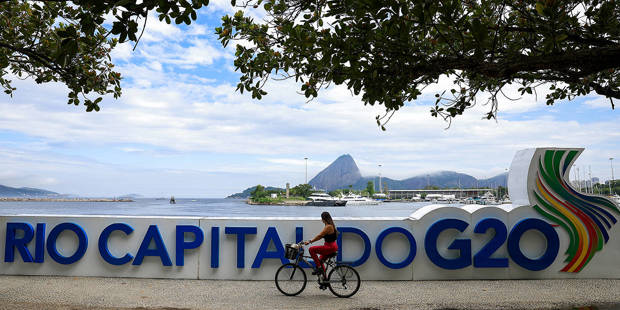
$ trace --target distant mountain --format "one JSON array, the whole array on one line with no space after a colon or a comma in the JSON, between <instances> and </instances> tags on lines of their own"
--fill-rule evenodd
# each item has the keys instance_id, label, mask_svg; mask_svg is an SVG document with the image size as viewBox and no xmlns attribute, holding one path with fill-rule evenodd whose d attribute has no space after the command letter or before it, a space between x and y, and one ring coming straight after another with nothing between
<instances>
[{"instance_id":1,"label":"distant mountain","mask_svg":"<svg viewBox=\"0 0 620 310\"><path fill-rule=\"evenodd\" d=\"M25 187L19 188L14 188L6 186L0 185L0 197L51 197L60 196L58 193L46 190L34 188Z\"/></svg>"},{"instance_id":2,"label":"distant mountain","mask_svg":"<svg viewBox=\"0 0 620 310\"><path fill-rule=\"evenodd\" d=\"M467 174L459 173L451 171L443 171L439 172L426 174L416 176L402 180L396 180L384 177L381 178L382 187L387 186L391 190L414 189L422 189L428 186L436 186L442 188L460 188L489 187L506 186L507 173L501 174L492 178L479 180L474 177ZM353 188L359 190L366 189L368 181L374 182L377 191L379 188L379 179L376 175L375 177L363 177L354 184ZM339 187L343 189L348 187Z\"/></svg>"},{"instance_id":3,"label":"distant mountain","mask_svg":"<svg viewBox=\"0 0 620 310\"><path fill-rule=\"evenodd\" d=\"M422 189L427 186L436 186L442 188L456 188L489 187L506 186L507 172L488 179L483 179L479 180L472 176L467 174L450 171L441 171L437 172L419 175L405 179L399 180L383 177L381 181L383 187L387 186L390 189ZM354 189L359 190L365 189L369 181L374 182L377 190L379 189L379 176L362 177L360 172L353 158L350 155L346 154L339 157L331 164L314 177L309 183L315 188L330 191L336 189L345 189L352 184Z\"/></svg>"},{"instance_id":4,"label":"distant mountain","mask_svg":"<svg viewBox=\"0 0 620 310\"><path fill-rule=\"evenodd\" d=\"M248 188L243 191L242 192L233 194L225 198L227 198L246 199L250 197L252 192L256 189L256 185L252 187ZM268 187L265 188L266 191L275 190L280 191L285 190L285 189L273 187L268 186Z\"/></svg>"},{"instance_id":5,"label":"distant mountain","mask_svg":"<svg viewBox=\"0 0 620 310\"><path fill-rule=\"evenodd\" d=\"M507 181L508 173L506 172L490 178L478 180L480 188L481 187L490 187L494 188L500 186L507 187Z\"/></svg>"},{"instance_id":6,"label":"distant mountain","mask_svg":"<svg viewBox=\"0 0 620 310\"><path fill-rule=\"evenodd\" d=\"M415 189L422 189L428 186L436 186L440 188L465 188L506 186L508 173L503 173L488 179L479 179L467 174L450 171L440 171L431 173L423 174L401 180L397 180L385 177L381 179L382 187L392 190ZM345 189L352 185L355 190L364 190L370 180L375 184L375 190L379 189L379 180L378 176L374 176L362 177L361 173L354 160L348 153L339 157L326 168L317 174L309 183L313 188L323 190L329 191L337 189ZM248 198L255 187L251 187L240 193L234 194L227 198ZM272 187L267 187L267 190L272 189L279 189Z\"/></svg>"},{"instance_id":7,"label":"distant mountain","mask_svg":"<svg viewBox=\"0 0 620 310\"><path fill-rule=\"evenodd\" d=\"M356 184L362 177L360 172L353 158L348 153L339 157L326 168L317 174L314 178L310 180L309 184L315 188L328 190L328 191L340 188L346 188L350 185Z\"/></svg>"},{"instance_id":8,"label":"distant mountain","mask_svg":"<svg viewBox=\"0 0 620 310\"><path fill-rule=\"evenodd\" d=\"M433 173L425 174L412 177L402 180L396 180L383 177L381 181L383 186L387 185L388 189L392 189L396 190L401 189L422 189L427 186L436 186L442 188L451 187L455 188L462 187L476 187L476 178L466 174L449 171L442 171ZM368 181L373 181L378 191L378 177L365 177L353 186L357 189L366 188Z\"/></svg>"}]
</instances>

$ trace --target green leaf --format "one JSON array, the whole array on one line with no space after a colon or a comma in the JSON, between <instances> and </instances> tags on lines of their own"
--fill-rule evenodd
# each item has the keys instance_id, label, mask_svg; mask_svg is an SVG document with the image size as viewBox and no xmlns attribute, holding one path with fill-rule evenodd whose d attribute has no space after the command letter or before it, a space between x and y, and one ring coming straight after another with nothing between
<instances>
[{"instance_id":1,"label":"green leaf","mask_svg":"<svg viewBox=\"0 0 620 310\"><path fill-rule=\"evenodd\" d=\"M535 6L535 8L539 15L544 15L544 8L545 8L543 4L541 2L537 2Z\"/></svg>"},{"instance_id":2,"label":"green leaf","mask_svg":"<svg viewBox=\"0 0 620 310\"><path fill-rule=\"evenodd\" d=\"M561 42L567 39L568 37L568 35L566 34L561 34L555 39L559 42Z\"/></svg>"}]
</instances>

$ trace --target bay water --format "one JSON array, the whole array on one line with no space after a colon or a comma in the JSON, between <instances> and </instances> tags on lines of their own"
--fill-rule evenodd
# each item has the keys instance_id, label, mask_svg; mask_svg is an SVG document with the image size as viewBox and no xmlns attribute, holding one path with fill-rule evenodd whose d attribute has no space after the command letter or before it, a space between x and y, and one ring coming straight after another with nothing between
<instances>
[{"instance_id":1,"label":"bay water","mask_svg":"<svg viewBox=\"0 0 620 310\"><path fill-rule=\"evenodd\" d=\"M104 215L143 216L170 216L229 217L320 217L321 212L328 211L335 217L406 217L423 206L430 204L430 202L396 202L382 203L378 205L371 205L336 207L286 206L264 205L248 205L243 199L225 199L209 198L193 199L176 198L176 204L170 204L168 199L158 199L144 198L129 202L48 202L28 201L10 202L6 201L0 202L0 215Z\"/></svg>"}]
</instances>

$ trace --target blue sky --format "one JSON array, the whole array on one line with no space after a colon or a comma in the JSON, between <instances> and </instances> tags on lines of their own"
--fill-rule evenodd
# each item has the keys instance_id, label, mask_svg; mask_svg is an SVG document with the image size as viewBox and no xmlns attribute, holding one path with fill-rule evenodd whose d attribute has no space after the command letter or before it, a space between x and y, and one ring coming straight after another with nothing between
<instances>
[{"instance_id":1,"label":"blue sky","mask_svg":"<svg viewBox=\"0 0 620 310\"><path fill-rule=\"evenodd\" d=\"M66 88L58 84L36 85L30 80L16 82L17 90L13 98L0 95L0 185L38 187L60 192L88 196L111 196L133 193L149 196L222 197L256 184L284 186L287 181L294 185L304 182L304 157L308 157L309 179L341 154L349 153L354 157L363 175L376 175L382 163L382 175L398 179L439 170L454 170L482 178L502 173L509 165L515 152L524 148L542 146L587 148L576 164L583 168L591 165L592 175L605 180L610 177L609 157L620 157L620 118L617 110L611 110L608 100L593 94L549 107L544 104L544 89L539 90L539 100L527 95L517 102L501 101L498 121L481 120L488 107L478 105L456 120L448 130L442 120L431 117L429 112L435 91L451 87L447 78L426 89L422 100L409 104L395 115L384 133L376 126L375 116L383 112L382 107L367 107L344 87L333 87L319 94L319 98L309 103L297 92L298 86L291 82L271 81L268 86L269 95L259 102L234 91L238 76L233 67L234 44L223 49L212 31L219 23L219 17L227 12L229 1L215 1L199 15L198 22L188 27L161 23L151 17L145 33L135 52L128 43L114 50L113 59L123 76L123 95L118 101L108 97L103 101L101 113L86 113L83 107L67 106Z\"/></svg>"}]
</instances>

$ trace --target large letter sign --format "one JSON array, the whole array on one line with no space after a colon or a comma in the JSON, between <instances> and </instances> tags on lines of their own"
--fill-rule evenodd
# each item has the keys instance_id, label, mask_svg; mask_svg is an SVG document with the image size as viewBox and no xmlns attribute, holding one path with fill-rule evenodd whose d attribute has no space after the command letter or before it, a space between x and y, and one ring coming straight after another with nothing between
<instances>
[{"instance_id":1,"label":"large letter sign","mask_svg":"<svg viewBox=\"0 0 620 310\"><path fill-rule=\"evenodd\" d=\"M347 264L355 268L364 280L508 279L599 278L620 279L620 225L616 225L620 212L618 205L608 197L580 192L569 182L570 168L584 149L552 148L537 148L518 151L511 164L507 183L511 204L497 205L424 205L410 214L397 217L338 217L338 212L332 214L338 231L336 264ZM323 226L319 218L322 208L313 208L317 212L315 217L244 217L118 216L96 215L69 216L59 215L0 215L0 253L4 253L4 259L0 259L0 274L15 275L55 275L238 280L272 280L278 267L303 256L306 260L295 261L303 268L313 268L314 261L308 258L309 246L304 247L302 255L286 259L284 244L299 243L316 235ZM356 214L359 209L345 207L343 214ZM379 210L386 207L380 205L370 207ZM89 240L97 241L89 249Z\"/></svg>"},{"instance_id":2,"label":"large letter sign","mask_svg":"<svg viewBox=\"0 0 620 310\"><path fill-rule=\"evenodd\" d=\"M5 262L14 262L14 250L17 249L20 254L23 261L26 262L33 262L32 256L28 250L27 245L32 239L34 235L34 230L31 224L27 223L7 223L6 228L5 256ZM17 238L17 232L18 230L23 232L24 235L20 238Z\"/></svg>"},{"instance_id":3,"label":"large letter sign","mask_svg":"<svg viewBox=\"0 0 620 310\"><path fill-rule=\"evenodd\" d=\"M87 249L88 245L88 239L86 234L84 230L78 225L74 223L62 223L53 228L49 234L47 240L47 248L48 252L52 259L61 264L65 264L66 265L74 263L83 257ZM56 243L58 237L64 230L68 230L73 232L77 235L78 239L78 246L76 252L70 256L66 257L64 256L57 250Z\"/></svg>"},{"instance_id":4,"label":"large letter sign","mask_svg":"<svg viewBox=\"0 0 620 310\"><path fill-rule=\"evenodd\" d=\"M113 265L122 265L130 262L133 258L132 254L127 253L120 257L116 257L111 254L108 247L108 239L113 231L122 231L125 235L129 235L133 232L133 228L127 224L123 223L116 223L110 225L104 229L100 235L98 245L100 254L103 259L107 262Z\"/></svg>"},{"instance_id":5,"label":"large letter sign","mask_svg":"<svg viewBox=\"0 0 620 310\"><path fill-rule=\"evenodd\" d=\"M474 255L473 260L474 267L479 268L489 267L494 268L501 268L508 267L508 258L492 258L491 256L505 243L507 236L507 230L505 224L497 218L486 218L476 224L474 232L478 234L485 234L489 229L493 229L495 233L494 237L480 250Z\"/></svg>"},{"instance_id":6,"label":"large letter sign","mask_svg":"<svg viewBox=\"0 0 620 310\"><path fill-rule=\"evenodd\" d=\"M405 267L412 263L416 255L416 249L417 245L413 236L409 231L404 228L400 227L392 227L384 230L380 233L377 239L375 246L377 258L386 266L393 269L400 269ZM384 241L386 237L393 233L399 233L405 236L409 244L409 253L403 261L396 263L391 262L386 259L383 253L382 246Z\"/></svg>"},{"instance_id":7,"label":"large letter sign","mask_svg":"<svg viewBox=\"0 0 620 310\"><path fill-rule=\"evenodd\" d=\"M160 258L163 266L172 266L172 263L160 232L157 225L150 225L148 229L132 264L135 265L141 265L145 256L156 256ZM155 245L155 248L151 250L150 245L152 241Z\"/></svg>"},{"instance_id":8,"label":"large letter sign","mask_svg":"<svg viewBox=\"0 0 620 310\"><path fill-rule=\"evenodd\" d=\"M425 240L425 246L427 254L430 260L438 266L447 269L457 269L464 268L471 265L471 241L467 239L455 239L447 249L458 250L460 254L458 258L452 259L447 259L441 256L437 248L437 240L441 232L448 229L455 229L462 233L467 228L468 224L462 220L454 219L444 219L435 223L428 229Z\"/></svg>"},{"instance_id":9,"label":"large letter sign","mask_svg":"<svg viewBox=\"0 0 620 310\"><path fill-rule=\"evenodd\" d=\"M512 230L508 239L508 251L512 259L519 265L524 268L535 271L542 270L551 265L557 256L559 247L559 239L557 234L551 225L539 219L525 219L515 225ZM531 230L537 230L543 234L547 242L547 247L543 255L537 259L531 259L525 256L522 252L519 245L522 236L526 231Z\"/></svg>"}]
</instances>

